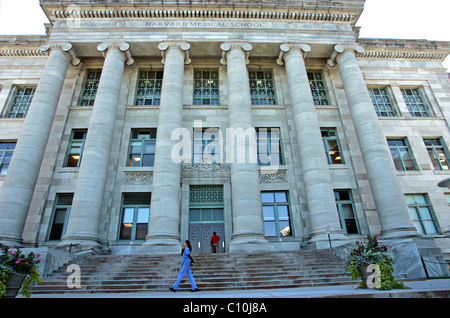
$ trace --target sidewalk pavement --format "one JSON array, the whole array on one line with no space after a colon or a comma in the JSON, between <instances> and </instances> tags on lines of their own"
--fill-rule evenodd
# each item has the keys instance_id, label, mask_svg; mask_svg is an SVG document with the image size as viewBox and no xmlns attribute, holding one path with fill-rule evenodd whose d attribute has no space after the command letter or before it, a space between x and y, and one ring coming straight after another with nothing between
<instances>
[{"instance_id":1,"label":"sidewalk pavement","mask_svg":"<svg viewBox=\"0 0 450 318\"><path fill-rule=\"evenodd\" d=\"M193 293L189 291L177 291L175 294L167 289L167 292L150 292L128 293L91 293L69 294L38 294L30 296L33 298L188 298L192 299L213 298L450 298L450 278L445 279L436 279L413 281L405 281L404 284L411 289L400 289L385 291L362 289L357 289L358 283L351 285L323 286L276 289L264 289L212 291L201 291ZM19 294L18 298L22 297Z\"/></svg>"}]
</instances>

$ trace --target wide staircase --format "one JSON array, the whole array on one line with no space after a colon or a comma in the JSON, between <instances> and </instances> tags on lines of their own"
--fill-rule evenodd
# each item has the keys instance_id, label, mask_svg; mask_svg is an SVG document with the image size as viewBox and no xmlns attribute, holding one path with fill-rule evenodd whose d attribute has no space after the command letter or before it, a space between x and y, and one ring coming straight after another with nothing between
<instances>
[{"instance_id":1,"label":"wide staircase","mask_svg":"<svg viewBox=\"0 0 450 318\"><path fill-rule=\"evenodd\" d=\"M354 284L345 268L345 262L327 250L313 251L279 252L267 253L202 254L193 256L195 263L192 267L192 271L199 289L205 291L286 288L308 286L320 286L344 284ZM73 272L67 272L67 264L46 277L44 283L31 288L31 294L66 293L112 293L166 291L176 281L180 268L181 257L177 255L98 255L96 256L79 256L70 263L80 265L81 275L81 288L68 288L67 279ZM179 287L178 291L187 291L191 289L186 275Z\"/></svg>"}]
</instances>

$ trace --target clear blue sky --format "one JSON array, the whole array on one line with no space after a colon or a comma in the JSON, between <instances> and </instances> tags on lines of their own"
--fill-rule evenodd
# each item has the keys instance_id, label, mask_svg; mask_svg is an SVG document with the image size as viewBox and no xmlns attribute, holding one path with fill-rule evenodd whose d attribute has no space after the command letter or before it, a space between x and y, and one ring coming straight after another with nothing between
<instances>
[{"instance_id":1,"label":"clear blue sky","mask_svg":"<svg viewBox=\"0 0 450 318\"><path fill-rule=\"evenodd\" d=\"M450 0L366 0L365 5L365 9L357 24L361 29L360 36L371 38L390 38L413 39L424 39L442 41L450 41ZM45 34L45 30L42 24L49 22L39 5L39 0L0 0L0 34ZM449 56L443 64L450 70L450 57Z\"/></svg>"}]
</instances>

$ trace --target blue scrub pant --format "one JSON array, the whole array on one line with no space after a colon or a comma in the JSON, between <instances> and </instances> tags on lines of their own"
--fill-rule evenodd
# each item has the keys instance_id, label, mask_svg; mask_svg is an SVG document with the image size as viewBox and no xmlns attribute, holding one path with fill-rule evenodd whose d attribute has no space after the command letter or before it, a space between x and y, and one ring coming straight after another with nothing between
<instances>
[{"instance_id":1,"label":"blue scrub pant","mask_svg":"<svg viewBox=\"0 0 450 318\"><path fill-rule=\"evenodd\" d=\"M177 290L179 284L183 278L186 274L187 273L189 280L193 290L197 288L194 277L193 277L190 264L186 263L188 264L183 264L179 275L177 280L172 287L173 289Z\"/></svg>"}]
</instances>

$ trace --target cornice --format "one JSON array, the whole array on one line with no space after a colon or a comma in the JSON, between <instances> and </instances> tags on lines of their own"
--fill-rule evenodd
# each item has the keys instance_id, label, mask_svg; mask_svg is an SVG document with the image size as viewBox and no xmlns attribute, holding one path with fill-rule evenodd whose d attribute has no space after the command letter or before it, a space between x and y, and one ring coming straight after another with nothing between
<instances>
[{"instance_id":1,"label":"cornice","mask_svg":"<svg viewBox=\"0 0 450 318\"><path fill-rule=\"evenodd\" d=\"M386 59L397 59L420 60L432 60L443 61L447 57L448 53L438 53L416 52L402 52L396 51L392 52L386 51L372 51L368 50L362 53L357 53L357 58L363 58Z\"/></svg>"},{"instance_id":2,"label":"cornice","mask_svg":"<svg viewBox=\"0 0 450 318\"><path fill-rule=\"evenodd\" d=\"M0 56L5 57L35 57L48 56L48 52L43 52L39 49L1 49L0 47Z\"/></svg>"}]
</instances>

